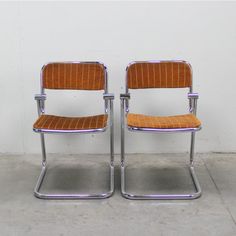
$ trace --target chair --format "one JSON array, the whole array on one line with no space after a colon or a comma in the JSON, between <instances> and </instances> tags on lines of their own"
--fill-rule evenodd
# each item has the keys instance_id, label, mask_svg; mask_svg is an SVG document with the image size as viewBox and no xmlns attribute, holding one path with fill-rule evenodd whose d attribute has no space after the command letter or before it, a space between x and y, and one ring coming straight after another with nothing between
<instances>
[{"instance_id":1,"label":"chair","mask_svg":"<svg viewBox=\"0 0 236 236\"><path fill-rule=\"evenodd\" d=\"M194 152L195 132L201 130L201 124L196 115L198 94L192 92L192 72L190 64L184 61L147 61L145 62L133 62L128 65L126 69L126 93L120 95L121 103L121 193L123 197L130 199L192 199L200 197L201 193L200 185L194 170ZM155 133L168 133L191 132L190 163L189 168L193 183L196 191L192 193L186 194L135 194L126 192L125 158L125 130L127 126L128 131ZM147 89L149 88L189 88L188 98L189 100L189 114L173 116L151 116L140 114L135 114L129 113L129 102L130 96L129 89Z\"/></svg>"},{"instance_id":2,"label":"chair","mask_svg":"<svg viewBox=\"0 0 236 236\"><path fill-rule=\"evenodd\" d=\"M39 117L33 126L33 130L39 134L40 132L42 152L42 169L34 191L34 195L39 198L46 199L100 199L110 197L114 191L114 147L113 142L114 138L113 123L113 103L114 95L109 93L108 94L107 81L107 72L106 68L102 63L96 62L62 62L58 63L51 63L44 65L41 71L41 93L35 96L37 103ZM47 170L46 156L44 134L68 134L75 133L79 134L98 133L105 132L109 126L110 130L110 174L109 191L105 193L83 194L76 193L70 194L57 194L41 193L40 190L42 184ZM45 102L46 98L45 89L89 90L104 90L103 96L105 109L104 114L84 117L64 117L45 114Z\"/></svg>"}]
</instances>

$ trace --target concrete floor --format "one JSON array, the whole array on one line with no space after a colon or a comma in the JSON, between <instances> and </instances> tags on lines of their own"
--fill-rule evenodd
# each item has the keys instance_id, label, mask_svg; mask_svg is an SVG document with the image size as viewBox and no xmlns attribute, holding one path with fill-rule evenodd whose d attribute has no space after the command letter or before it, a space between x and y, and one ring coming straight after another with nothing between
<instances>
[{"instance_id":1,"label":"concrete floor","mask_svg":"<svg viewBox=\"0 0 236 236\"><path fill-rule=\"evenodd\" d=\"M203 196L197 200L179 201L160 200L144 201L133 201L124 199L120 196L119 163L119 156L116 156L116 191L113 197L103 200L69 200L65 201L59 200L41 200L34 197L32 192L40 171L40 155L0 155L0 186L1 190L0 201L0 235L45 235L80 235L84 236L99 235L125 236L130 235L153 235L176 236L180 235L205 236L218 236L236 235L236 154L213 154L197 154L196 159L196 171L203 190ZM188 170L184 168L188 158L187 154L144 155L127 155L128 184L127 189L139 192L153 192L162 190L175 191L184 191L191 190L191 182L187 180ZM49 155L48 161L50 166L48 175L46 177L47 183L43 187L43 191L71 191L75 188L81 191L95 191L99 188L105 190L109 184L105 180L108 175L106 163L108 156L61 156Z\"/></svg>"}]
</instances>

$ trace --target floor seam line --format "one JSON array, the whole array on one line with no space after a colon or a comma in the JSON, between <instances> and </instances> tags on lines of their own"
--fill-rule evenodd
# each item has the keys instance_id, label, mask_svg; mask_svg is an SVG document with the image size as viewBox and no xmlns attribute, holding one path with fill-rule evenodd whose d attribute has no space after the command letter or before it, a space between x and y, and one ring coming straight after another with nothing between
<instances>
[{"instance_id":1,"label":"floor seam line","mask_svg":"<svg viewBox=\"0 0 236 236\"><path fill-rule=\"evenodd\" d=\"M236 225L236 221L233 216L227 205L224 200L222 194L215 181L208 167L203 158L201 158L208 173L214 185L215 186L218 193L223 204L223 205L229 214L234 224Z\"/></svg>"}]
</instances>

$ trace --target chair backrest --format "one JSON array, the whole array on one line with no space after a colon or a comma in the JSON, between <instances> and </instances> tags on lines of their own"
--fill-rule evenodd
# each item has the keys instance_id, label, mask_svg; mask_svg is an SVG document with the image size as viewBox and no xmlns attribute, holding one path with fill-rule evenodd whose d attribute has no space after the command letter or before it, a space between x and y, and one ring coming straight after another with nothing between
<instances>
[{"instance_id":1,"label":"chair backrest","mask_svg":"<svg viewBox=\"0 0 236 236\"><path fill-rule=\"evenodd\" d=\"M148 61L144 62L134 62L130 64L127 68L127 78L126 76L127 89L133 89L154 88L183 88L187 87L191 88L192 84L192 72L190 64L184 61Z\"/></svg>"},{"instance_id":2,"label":"chair backrest","mask_svg":"<svg viewBox=\"0 0 236 236\"><path fill-rule=\"evenodd\" d=\"M107 86L107 78L106 67L102 63L96 62L57 62L53 63L49 63L43 66L41 73L41 85L42 89L59 89L80 90L106 90Z\"/></svg>"}]
</instances>

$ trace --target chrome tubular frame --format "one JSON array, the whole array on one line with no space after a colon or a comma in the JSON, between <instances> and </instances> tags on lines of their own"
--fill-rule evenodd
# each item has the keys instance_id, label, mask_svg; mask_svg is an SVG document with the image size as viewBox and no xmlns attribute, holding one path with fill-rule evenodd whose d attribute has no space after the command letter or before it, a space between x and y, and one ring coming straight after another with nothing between
<instances>
[{"instance_id":1,"label":"chrome tubular frame","mask_svg":"<svg viewBox=\"0 0 236 236\"><path fill-rule=\"evenodd\" d=\"M129 111L129 101L130 97L129 90L127 84L127 72L126 74L126 93L120 95L121 105L121 192L122 196L128 199L135 200L166 200L164 199L171 200L176 200L195 199L201 196L201 188L199 182L195 173L194 164L194 150L195 136L195 132L200 130L202 127L196 128L169 129L157 129L145 128L131 127L127 126L126 117ZM180 132L191 132L190 157L189 170L190 174L195 190L195 192L187 194L142 194L136 195L138 194L129 193L126 191L125 156L125 134L126 126L128 131L143 132L150 132L161 133L165 132L169 133ZM192 87L191 87L188 95L189 101L189 111L196 115L198 93L192 93ZM132 62L127 66L126 71L128 70L129 66L137 62ZM150 62L161 62L159 61L147 61ZM177 62L187 62L183 61L174 61Z\"/></svg>"},{"instance_id":2,"label":"chrome tubular frame","mask_svg":"<svg viewBox=\"0 0 236 236\"><path fill-rule=\"evenodd\" d=\"M114 95L109 93L108 94L107 73L107 69L105 65L99 62L62 62L65 63L98 63L104 65L105 71L105 88L103 96L105 109L105 113L108 114L109 109L109 116L110 138L110 161L109 165L110 169L109 186L109 191L102 193L87 194L85 193L81 194L77 193L71 194L59 194L61 193L56 194L42 193L40 191L47 170L46 155L45 142L44 133L75 133L84 134L94 132L104 132L107 127L101 129L79 130L72 131L52 130L43 130L34 129L34 131L40 133L42 153L42 169L38 179L34 190L34 194L37 198L44 199L102 199L110 197L114 192L114 124L113 105ZM35 96L35 100L37 100L38 110L38 115L45 114L45 106L44 101L45 103L46 97L42 83L42 72L45 66L45 64L41 71L41 94Z\"/></svg>"}]
</instances>

